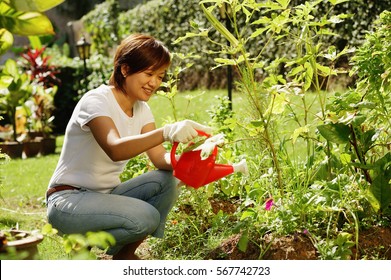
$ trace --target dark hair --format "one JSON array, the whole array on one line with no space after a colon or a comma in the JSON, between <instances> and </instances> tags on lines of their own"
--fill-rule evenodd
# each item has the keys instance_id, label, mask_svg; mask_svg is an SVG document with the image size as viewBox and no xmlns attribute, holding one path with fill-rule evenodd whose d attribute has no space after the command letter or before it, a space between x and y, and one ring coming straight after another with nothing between
<instances>
[{"instance_id":1,"label":"dark hair","mask_svg":"<svg viewBox=\"0 0 391 280\"><path fill-rule=\"evenodd\" d=\"M125 78L121 70L122 66L126 65L127 71L126 75L128 75L141 72L151 67L155 70L167 65L170 65L171 59L170 52L164 44L150 35L138 34L132 34L124 39L118 47L114 59L114 68L109 81L109 84L123 90L123 86Z\"/></svg>"}]
</instances>

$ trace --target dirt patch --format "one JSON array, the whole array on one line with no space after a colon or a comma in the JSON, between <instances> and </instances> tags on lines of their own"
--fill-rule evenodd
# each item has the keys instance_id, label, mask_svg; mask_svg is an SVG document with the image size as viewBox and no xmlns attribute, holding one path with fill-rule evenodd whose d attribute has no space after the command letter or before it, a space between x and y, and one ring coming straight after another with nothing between
<instances>
[{"instance_id":1,"label":"dirt patch","mask_svg":"<svg viewBox=\"0 0 391 280\"><path fill-rule=\"evenodd\" d=\"M259 259L276 260L310 260L317 259L316 250L308 237L304 235L288 236L273 238L271 234L265 236L262 247L269 248L263 252L256 243L249 242L246 252L242 252L237 246L240 239L240 234L235 234L225 241L208 255L208 259L237 260L255 260Z\"/></svg>"},{"instance_id":2,"label":"dirt patch","mask_svg":"<svg viewBox=\"0 0 391 280\"><path fill-rule=\"evenodd\" d=\"M263 248L268 248L263 253L256 244L250 243L245 253L240 251L237 246L241 236L237 234L232 236L223 242L214 250L208 255L207 259L234 260L252 260L256 259L273 260L314 260L319 259L319 255L315 247L307 235L303 234L299 234L292 236L273 237L271 234L265 235L262 240ZM386 228L374 227L360 232L357 257L356 254L357 251L355 247L351 248L352 252L351 259L382 259L391 260L391 228Z\"/></svg>"},{"instance_id":3,"label":"dirt patch","mask_svg":"<svg viewBox=\"0 0 391 280\"><path fill-rule=\"evenodd\" d=\"M358 254L357 254L359 259L382 259L391 260L391 228L381 227L375 227L362 231L359 236ZM356 254L356 248L352 248L353 256Z\"/></svg>"},{"instance_id":4,"label":"dirt patch","mask_svg":"<svg viewBox=\"0 0 391 280\"><path fill-rule=\"evenodd\" d=\"M265 236L265 241L269 249L265 253L263 259L274 260L314 260L318 259L316 250L314 246L308 236L304 234L299 234L292 236L286 236L275 238L271 234Z\"/></svg>"},{"instance_id":5,"label":"dirt patch","mask_svg":"<svg viewBox=\"0 0 391 280\"><path fill-rule=\"evenodd\" d=\"M224 213L231 214L235 213L236 209L237 209L237 205L234 203L230 201L225 200L221 200L213 198L211 198L210 197L209 202L211 206L213 214L217 214L220 210L224 212Z\"/></svg>"},{"instance_id":6,"label":"dirt patch","mask_svg":"<svg viewBox=\"0 0 391 280\"><path fill-rule=\"evenodd\" d=\"M254 243L249 242L246 252L240 251L237 246L241 236L238 234L232 236L221 243L216 249L209 253L206 259L240 260L240 259L247 260L259 259L272 260L315 260L320 258L318 252L308 235L302 233L289 236L276 237L271 234L267 234ZM374 227L359 232L358 252L356 246L350 248L352 252L351 259L382 259L391 260L391 227ZM216 214L221 210L228 214L232 214L237 210L237 205L229 201L214 199L209 200L213 212ZM262 250L256 243L261 244Z\"/></svg>"}]
</instances>

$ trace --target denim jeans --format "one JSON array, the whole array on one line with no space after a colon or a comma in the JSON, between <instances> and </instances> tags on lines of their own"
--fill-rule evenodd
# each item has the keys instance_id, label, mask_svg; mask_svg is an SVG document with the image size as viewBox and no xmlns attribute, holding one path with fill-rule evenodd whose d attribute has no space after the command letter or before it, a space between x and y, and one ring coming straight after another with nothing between
<instances>
[{"instance_id":1,"label":"denim jeans","mask_svg":"<svg viewBox=\"0 0 391 280\"><path fill-rule=\"evenodd\" d=\"M160 238L163 238L166 219L169 212L177 199L178 195L177 182L170 171L155 170L157 171L151 171L122 183L113 189L111 193L107 194L91 191L83 189L79 190L66 190L57 192L48 197L47 206L48 221L58 230L60 234L85 233L90 232L105 231L113 235L116 240L116 245L108 250L107 254L115 254L125 245L142 239L149 235Z\"/></svg>"}]
</instances>

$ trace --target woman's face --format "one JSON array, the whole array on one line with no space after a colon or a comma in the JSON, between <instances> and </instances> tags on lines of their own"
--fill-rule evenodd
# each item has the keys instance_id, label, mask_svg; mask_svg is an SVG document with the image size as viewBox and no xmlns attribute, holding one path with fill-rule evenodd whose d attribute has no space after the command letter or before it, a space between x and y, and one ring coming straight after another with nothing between
<instances>
[{"instance_id":1,"label":"woman's face","mask_svg":"<svg viewBox=\"0 0 391 280\"><path fill-rule=\"evenodd\" d=\"M135 73L130 75L125 78L125 82L124 87L128 96L129 97L135 100L148 101L150 98L156 91L160 86L167 70L168 66L164 66L160 68L153 71L151 67L141 72Z\"/></svg>"}]
</instances>

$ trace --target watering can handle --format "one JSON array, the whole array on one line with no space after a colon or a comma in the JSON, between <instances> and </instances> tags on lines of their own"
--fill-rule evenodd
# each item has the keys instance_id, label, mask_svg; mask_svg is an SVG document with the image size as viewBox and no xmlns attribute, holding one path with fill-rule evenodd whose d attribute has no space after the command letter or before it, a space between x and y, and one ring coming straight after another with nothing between
<instances>
[{"instance_id":1,"label":"watering can handle","mask_svg":"<svg viewBox=\"0 0 391 280\"><path fill-rule=\"evenodd\" d=\"M178 142L174 142L173 146L171 150L170 157L173 168L175 168L177 163L176 156L175 158L177 148L179 143ZM212 135L205 133L206 132L199 130L195 130L197 131L199 136L201 136L210 137Z\"/></svg>"}]
</instances>

